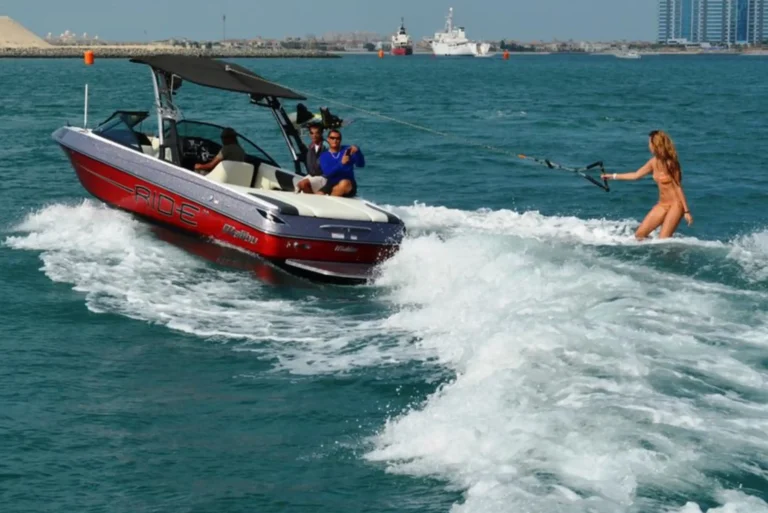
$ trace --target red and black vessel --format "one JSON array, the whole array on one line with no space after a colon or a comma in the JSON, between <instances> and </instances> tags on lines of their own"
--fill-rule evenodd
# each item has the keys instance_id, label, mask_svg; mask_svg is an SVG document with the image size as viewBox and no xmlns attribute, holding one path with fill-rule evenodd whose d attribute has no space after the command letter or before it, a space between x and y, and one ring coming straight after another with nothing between
<instances>
[{"instance_id":1,"label":"red and black vessel","mask_svg":"<svg viewBox=\"0 0 768 513\"><path fill-rule=\"evenodd\" d=\"M392 36L391 47L391 54L398 56L405 56L413 54L413 44L410 36L407 32L404 25L404 19L401 18L401 24L397 32Z\"/></svg>"}]
</instances>

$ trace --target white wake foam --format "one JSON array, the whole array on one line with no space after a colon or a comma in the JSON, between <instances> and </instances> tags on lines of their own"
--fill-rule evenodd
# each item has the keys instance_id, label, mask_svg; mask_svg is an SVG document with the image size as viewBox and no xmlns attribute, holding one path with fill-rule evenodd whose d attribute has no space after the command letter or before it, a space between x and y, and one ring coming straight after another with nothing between
<instances>
[{"instance_id":1,"label":"white wake foam","mask_svg":"<svg viewBox=\"0 0 768 513\"><path fill-rule=\"evenodd\" d=\"M385 265L373 291L339 293L320 288L285 298L241 272L220 269L154 237L146 226L127 215L87 201L77 206L53 205L31 215L4 242L12 248L39 251L45 274L54 280L73 284L92 311L117 313L219 341L277 362L276 368L303 374L332 373L365 367L430 362L456 375L423 403L388 420L365 457L395 473L434 477L465 493L456 511L598 512L675 511L699 513L697 499L718 489L715 473L737 470L765 478L752 462L768 459L768 409L764 392L768 378L755 355L768 341L768 297L760 292L740 290L627 263L600 254L596 245L635 245L632 223L499 211L469 212L421 205L395 208L407 221L411 234L398 254ZM711 512L761 511L763 503L748 493L723 490L716 496L723 508ZM749 247L753 259L760 260L759 245L739 240L731 245L682 237L672 243L737 252ZM667 505L659 496L689 497L690 504Z\"/></svg>"},{"instance_id":2,"label":"white wake foam","mask_svg":"<svg viewBox=\"0 0 768 513\"><path fill-rule=\"evenodd\" d=\"M574 243L584 245L615 246L632 246L653 244L680 245L711 248L725 248L724 244L718 241L710 241L678 235L673 238L662 240L657 239L655 234L645 241L638 241L633 237L638 224L636 220L581 219L573 216L545 216L535 211L518 212L511 210L497 210L481 209L474 211L468 211L438 206L430 206L418 203L409 207L393 206L386 207L403 218L409 230L417 233L438 231L451 234L478 233L513 236L539 240L553 240L564 243Z\"/></svg>"},{"instance_id":3,"label":"white wake foam","mask_svg":"<svg viewBox=\"0 0 768 513\"><path fill-rule=\"evenodd\" d=\"M76 206L56 204L29 215L4 242L15 249L40 251L45 274L54 281L73 284L74 289L83 293L86 304L91 311L117 313L216 341L234 342L236 350L251 351L279 361L279 365L298 373L329 372L376 364L391 358L377 350L377 339L386 344L380 333L381 313L366 315L345 315L346 300L338 301L332 296L325 296L322 288L311 289L298 299L280 299L272 289L247 273L219 268L155 237L147 225L126 214L88 200Z\"/></svg>"},{"instance_id":4,"label":"white wake foam","mask_svg":"<svg viewBox=\"0 0 768 513\"><path fill-rule=\"evenodd\" d=\"M748 278L754 282L762 282L768 280L768 231L764 230L758 232L742 236L735 239L732 245L732 248L728 256L737 262L744 270Z\"/></svg>"},{"instance_id":5,"label":"white wake foam","mask_svg":"<svg viewBox=\"0 0 768 513\"><path fill-rule=\"evenodd\" d=\"M765 307L765 294L747 293L601 258L575 244L624 244L629 234L625 223L543 218L539 215L508 212L462 212L418 206L398 212L416 217L425 229L450 232L450 237L423 236L409 242L389 264L380 283L392 289L391 299L401 310L387 320L389 328L418 334L420 346L457 375L422 405L388 421L366 458L385 463L391 472L442 479L465 492L465 502L455 511L659 511L651 489L696 497L717 487L710 474L738 463L740 453L768 457L768 442L755 435L768 418L766 403L724 399L733 394L760 394L768 380L764 368L739 359L739 349L749 349L757 338L768 339L768 323L763 315L746 324L739 320L757 298ZM683 242L709 246L696 240ZM723 401L730 403L724 414Z\"/></svg>"},{"instance_id":6,"label":"white wake foam","mask_svg":"<svg viewBox=\"0 0 768 513\"><path fill-rule=\"evenodd\" d=\"M718 493L718 500L721 505L717 507L702 510L698 504L691 502L688 503L680 509L675 511L678 513L768 513L768 504L760 499L747 495L738 491L731 490Z\"/></svg>"}]
</instances>

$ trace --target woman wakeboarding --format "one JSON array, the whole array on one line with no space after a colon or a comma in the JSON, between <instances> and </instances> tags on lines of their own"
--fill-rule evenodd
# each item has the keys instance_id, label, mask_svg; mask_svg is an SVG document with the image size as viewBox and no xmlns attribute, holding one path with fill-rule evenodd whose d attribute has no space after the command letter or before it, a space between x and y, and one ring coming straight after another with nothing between
<instances>
[{"instance_id":1,"label":"woman wakeboarding","mask_svg":"<svg viewBox=\"0 0 768 513\"><path fill-rule=\"evenodd\" d=\"M693 222L681 184L682 173L675 147L670 137L663 131L655 130L649 133L649 147L652 157L644 166L635 172L618 174L614 173L601 175L603 179L630 181L637 180L651 173L659 188L659 201L649 212L635 233L637 239L644 239L657 228L661 226L659 238L663 239L671 237L684 216L690 227Z\"/></svg>"}]
</instances>

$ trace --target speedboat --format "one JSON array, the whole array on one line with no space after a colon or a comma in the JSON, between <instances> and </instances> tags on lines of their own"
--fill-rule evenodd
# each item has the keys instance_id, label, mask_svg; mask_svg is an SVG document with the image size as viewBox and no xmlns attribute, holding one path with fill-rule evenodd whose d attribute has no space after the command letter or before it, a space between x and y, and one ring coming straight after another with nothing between
<instances>
[{"instance_id":1,"label":"speedboat","mask_svg":"<svg viewBox=\"0 0 768 513\"><path fill-rule=\"evenodd\" d=\"M306 100L301 94L265 79L240 65L211 58L171 55L132 58L131 62L151 67L158 130L146 133L139 128L150 112L118 110L94 128L63 126L51 135L68 157L82 185L90 194L110 205L163 225L227 244L258 255L291 272L316 280L348 284L365 283L375 276L377 266L396 252L405 234L405 226L400 218L369 201L356 197L341 197L296 193L296 185L306 173L306 146L281 101ZM222 161L205 176L193 170L196 163L210 161L221 149L220 134L224 128L210 123L185 119L173 100L184 82L247 95L251 104L271 111L289 151L294 169L286 169L255 143L238 133L238 142L246 154L245 161Z\"/></svg>"}]
</instances>

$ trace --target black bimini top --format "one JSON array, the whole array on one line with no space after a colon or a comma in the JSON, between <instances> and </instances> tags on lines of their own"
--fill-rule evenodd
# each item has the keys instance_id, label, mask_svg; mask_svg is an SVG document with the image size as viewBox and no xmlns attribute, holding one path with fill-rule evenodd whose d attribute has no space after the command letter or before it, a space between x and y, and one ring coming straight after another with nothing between
<instances>
[{"instance_id":1,"label":"black bimini top","mask_svg":"<svg viewBox=\"0 0 768 513\"><path fill-rule=\"evenodd\" d=\"M200 85L219 89L252 94L259 96L270 96L289 99L305 100L306 98L293 91L266 80L246 68L239 65L205 57L201 57L177 55L159 55L154 56L130 58L131 62L146 64L155 69L176 75L185 80Z\"/></svg>"}]
</instances>

